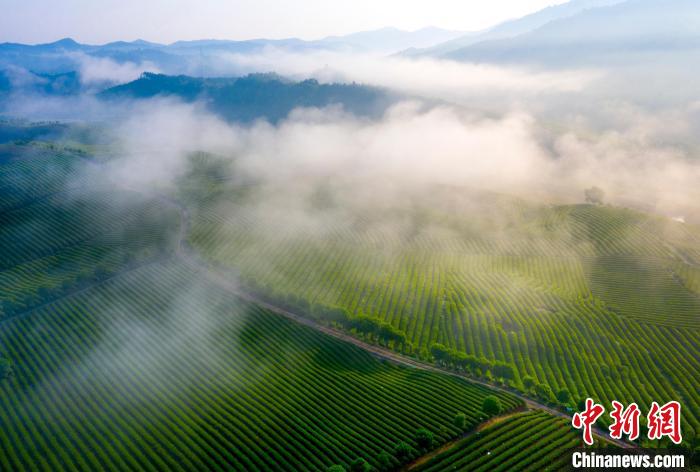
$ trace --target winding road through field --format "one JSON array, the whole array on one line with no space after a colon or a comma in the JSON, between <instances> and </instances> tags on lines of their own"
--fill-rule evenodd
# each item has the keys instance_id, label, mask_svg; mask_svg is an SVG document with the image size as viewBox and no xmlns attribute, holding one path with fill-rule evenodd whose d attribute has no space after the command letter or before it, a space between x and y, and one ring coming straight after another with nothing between
<instances>
[{"instance_id":1,"label":"winding road through field","mask_svg":"<svg viewBox=\"0 0 700 472\"><path fill-rule=\"evenodd\" d=\"M469 382L513 395L523 401L527 409L542 410L554 416L570 419L570 415L527 397L518 392L476 379L423 362L398 353L387 348L367 343L343 331L319 323L309 318L269 303L242 289L235 277L221 272L213 268L192 249L188 245L186 240L190 225L190 213L186 206L174 199L163 195L155 195L158 199L176 207L180 213L181 221L176 248L176 253L179 259L192 269L201 273L210 282L242 299L255 304L295 322L340 340L351 344L370 353L381 360L391 362L398 365L429 371L460 378ZM594 426L593 431L595 435L621 448L630 449L636 446L625 441L610 438L606 430Z\"/></svg>"}]
</instances>

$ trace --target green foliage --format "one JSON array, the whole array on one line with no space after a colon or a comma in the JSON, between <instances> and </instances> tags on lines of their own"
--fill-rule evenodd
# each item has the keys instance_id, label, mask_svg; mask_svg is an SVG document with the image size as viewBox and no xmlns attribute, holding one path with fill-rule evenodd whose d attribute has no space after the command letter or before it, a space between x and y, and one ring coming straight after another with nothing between
<instances>
[{"instance_id":1,"label":"green foliage","mask_svg":"<svg viewBox=\"0 0 700 472\"><path fill-rule=\"evenodd\" d=\"M536 396L545 401L552 401L554 397L551 387L547 384L540 383L535 386L535 392Z\"/></svg>"},{"instance_id":2,"label":"green foliage","mask_svg":"<svg viewBox=\"0 0 700 472\"><path fill-rule=\"evenodd\" d=\"M531 376L529 375L525 375L522 380L524 389L528 392L532 390L536 383L535 379Z\"/></svg>"},{"instance_id":3,"label":"green foliage","mask_svg":"<svg viewBox=\"0 0 700 472\"><path fill-rule=\"evenodd\" d=\"M346 327L360 333L371 336L384 343L394 342L396 346L403 345L406 341L406 337L403 331L399 330L389 323L383 322L381 319L367 316L357 316L348 319L345 323Z\"/></svg>"},{"instance_id":4,"label":"green foliage","mask_svg":"<svg viewBox=\"0 0 700 472\"><path fill-rule=\"evenodd\" d=\"M399 441L393 448L393 454L397 459L400 463L404 463L408 461L413 455L415 451L410 445L403 441Z\"/></svg>"},{"instance_id":5,"label":"green foliage","mask_svg":"<svg viewBox=\"0 0 700 472\"><path fill-rule=\"evenodd\" d=\"M433 433L424 428L421 428L416 431L416 435L415 439L418 449L426 451L432 448L434 443L434 437Z\"/></svg>"},{"instance_id":6,"label":"green foliage","mask_svg":"<svg viewBox=\"0 0 700 472\"><path fill-rule=\"evenodd\" d=\"M394 465L398 460L385 451L379 453L376 459L378 466L378 470L381 472L387 472L393 469Z\"/></svg>"},{"instance_id":7,"label":"green foliage","mask_svg":"<svg viewBox=\"0 0 700 472\"><path fill-rule=\"evenodd\" d=\"M330 466L327 470L327 472L346 472L346 470L345 466L338 464L337 464Z\"/></svg>"},{"instance_id":8,"label":"green foliage","mask_svg":"<svg viewBox=\"0 0 700 472\"><path fill-rule=\"evenodd\" d=\"M497 415L503 411L501 403L499 398L492 395L488 395L484 400L482 406L482 411L488 415L493 416Z\"/></svg>"},{"instance_id":9,"label":"green foliage","mask_svg":"<svg viewBox=\"0 0 700 472\"><path fill-rule=\"evenodd\" d=\"M438 343L431 344L430 353L434 360L441 366L471 373L477 376L482 376L485 371L487 376L492 374L499 378L510 379L515 379L515 370L512 365L501 361L492 362L484 358L471 355L448 348L442 344Z\"/></svg>"},{"instance_id":10,"label":"green foliage","mask_svg":"<svg viewBox=\"0 0 700 472\"><path fill-rule=\"evenodd\" d=\"M557 400L562 404L568 404L571 398L571 395L568 389L561 389L557 392L556 396Z\"/></svg>"},{"instance_id":11,"label":"green foliage","mask_svg":"<svg viewBox=\"0 0 700 472\"><path fill-rule=\"evenodd\" d=\"M584 399L582 399L578 401L577 406L577 411L581 412L585 411L586 407L586 400ZM642 419L640 416L640 420Z\"/></svg>"},{"instance_id":12,"label":"green foliage","mask_svg":"<svg viewBox=\"0 0 700 472\"><path fill-rule=\"evenodd\" d=\"M430 352L434 359L439 363L447 363L451 361L451 351L445 346L443 344L435 343L430 347Z\"/></svg>"},{"instance_id":13,"label":"green foliage","mask_svg":"<svg viewBox=\"0 0 700 472\"><path fill-rule=\"evenodd\" d=\"M512 365L501 361L496 361L493 366L492 372L494 376L498 378L502 378L511 380L515 378L515 370Z\"/></svg>"},{"instance_id":14,"label":"green foliage","mask_svg":"<svg viewBox=\"0 0 700 472\"><path fill-rule=\"evenodd\" d=\"M453 421L453 425L460 430L464 430L466 427L467 422L466 421L466 415L463 413L457 413L454 418Z\"/></svg>"},{"instance_id":15,"label":"green foliage","mask_svg":"<svg viewBox=\"0 0 700 472\"><path fill-rule=\"evenodd\" d=\"M318 318L333 322L338 323L342 325L347 325L350 318L349 312L345 309L336 307L332 308L319 305L315 305L312 310L314 315Z\"/></svg>"},{"instance_id":16,"label":"green foliage","mask_svg":"<svg viewBox=\"0 0 700 472\"><path fill-rule=\"evenodd\" d=\"M362 458L358 458L351 462L349 469L349 472L369 472L372 468L370 464L366 460Z\"/></svg>"}]
</instances>

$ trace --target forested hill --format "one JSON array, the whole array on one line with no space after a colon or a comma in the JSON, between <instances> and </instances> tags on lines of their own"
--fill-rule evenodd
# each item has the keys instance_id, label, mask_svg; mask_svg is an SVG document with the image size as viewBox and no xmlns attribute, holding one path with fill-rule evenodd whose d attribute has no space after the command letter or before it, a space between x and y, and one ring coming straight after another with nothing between
<instances>
[{"instance_id":1,"label":"forested hill","mask_svg":"<svg viewBox=\"0 0 700 472\"><path fill-rule=\"evenodd\" d=\"M110 88L99 94L100 98L107 100L128 98L137 99L146 99L159 96L175 97L188 102L203 100L211 110L228 120L247 122L262 118L275 122L286 117L292 109L302 107L324 107L337 104L342 106L345 110L361 116L374 116L382 113L386 107L396 100L395 96L382 89L356 84L322 84L312 79L299 82L291 81L275 74L253 74L239 78L201 78L145 73L137 80Z\"/></svg>"}]
</instances>

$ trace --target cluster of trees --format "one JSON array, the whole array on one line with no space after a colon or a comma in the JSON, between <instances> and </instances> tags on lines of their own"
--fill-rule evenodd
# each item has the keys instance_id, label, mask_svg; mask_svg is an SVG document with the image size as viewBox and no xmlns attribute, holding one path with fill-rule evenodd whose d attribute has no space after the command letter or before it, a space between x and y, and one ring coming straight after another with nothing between
<instances>
[{"instance_id":1,"label":"cluster of trees","mask_svg":"<svg viewBox=\"0 0 700 472\"><path fill-rule=\"evenodd\" d=\"M454 426L461 430L465 430L467 423L467 418L465 413L457 413L454 418L453 422Z\"/></svg>"},{"instance_id":2,"label":"cluster of trees","mask_svg":"<svg viewBox=\"0 0 700 472\"><path fill-rule=\"evenodd\" d=\"M405 333L392 325L377 318L359 315L361 316L347 318L345 327L368 336L373 340L388 346L391 341L395 347L399 347L403 349L406 345L407 341Z\"/></svg>"},{"instance_id":3,"label":"cluster of trees","mask_svg":"<svg viewBox=\"0 0 700 472\"><path fill-rule=\"evenodd\" d=\"M601 205L604 203L605 193L601 188L595 186L584 190L584 194L586 203L597 205Z\"/></svg>"},{"instance_id":4,"label":"cluster of trees","mask_svg":"<svg viewBox=\"0 0 700 472\"><path fill-rule=\"evenodd\" d=\"M388 346L392 342L394 347L404 349L407 344L407 340L405 332L396 328L391 324L378 318L364 315L352 316L346 309L337 307L330 307L318 304L311 305L305 300L300 299L293 295L288 295L284 301L284 306L292 309L296 309L303 314L310 314L315 318L334 323L346 329L355 331L358 334L364 335L372 341Z\"/></svg>"},{"instance_id":5,"label":"cluster of trees","mask_svg":"<svg viewBox=\"0 0 700 472\"><path fill-rule=\"evenodd\" d=\"M492 395L488 395L484 400L482 406L482 411L490 416L494 416L500 414L503 410L502 405L499 398Z\"/></svg>"},{"instance_id":6,"label":"cluster of trees","mask_svg":"<svg viewBox=\"0 0 700 472\"><path fill-rule=\"evenodd\" d=\"M442 344L436 343L431 346L430 353L439 366L467 372L479 377L502 379L506 381L514 381L516 377L516 372L513 365L500 361L491 361L485 358L471 355L451 349ZM568 389L562 388L555 393L548 384L537 383L533 377L526 375L522 380L525 392L531 394L548 403L558 403L565 406L569 405L571 401L571 395Z\"/></svg>"},{"instance_id":7,"label":"cluster of trees","mask_svg":"<svg viewBox=\"0 0 700 472\"><path fill-rule=\"evenodd\" d=\"M567 407L571 401L571 395L568 389L564 388L557 390L556 395L548 384L538 383L535 380L532 376L525 375L522 380L524 389L526 393L534 394L538 398L549 403L557 402Z\"/></svg>"},{"instance_id":8,"label":"cluster of trees","mask_svg":"<svg viewBox=\"0 0 700 472\"><path fill-rule=\"evenodd\" d=\"M477 376L492 376L499 379L514 380L516 375L515 369L511 364L500 361L491 361L483 357L478 357L448 348L442 344L436 343L431 346L430 353L435 361L442 367L465 371Z\"/></svg>"},{"instance_id":9,"label":"cluster of trees","mask_svg":"<svg viewBox=\"0 0 700 472\"><path fill-rule=\"evenodd\" d=\"M319 304L312 304L307 300L294 294L281 295L276 293L269 287L261 287L254 278L247 278L242 280L247 289L253 292L259 298L278 307L320 320L330 322L364 336L370 340L388 346L392 343L394 348L403 350L409 345L405 332L378 318L364 315L352 316L345 308L331 307Z\"/></svg>"}]
</instances>

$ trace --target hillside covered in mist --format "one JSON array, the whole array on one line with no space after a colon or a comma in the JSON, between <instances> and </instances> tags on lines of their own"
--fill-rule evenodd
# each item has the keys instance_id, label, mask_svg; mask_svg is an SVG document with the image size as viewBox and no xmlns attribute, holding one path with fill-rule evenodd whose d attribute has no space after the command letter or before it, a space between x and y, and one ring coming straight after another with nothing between
<instances>
[{"instance_id":1,"label":"hillside covered in mist","mask_svg":"<svg viewBox=\"0 0 700 472\"><path fill-rule=\"evenodd\" d=\"M240 78L203 79L184 76L176 77L145 73L138 80L110 88L100 93L98 97L104 100L115 101L126 99L144 100L157 97L178 99L188 103L202 101L212 111L227 120L247 122L263 118L275 123L287 117L291 111L297 108L322 108L330 106L338 106L349 112L359 116L378 117L392 103L399 98L387 90L353 84L321 84L313 79L300 82L294 82L274 74L255 74Z\"/></svg>"}]
</instances>

